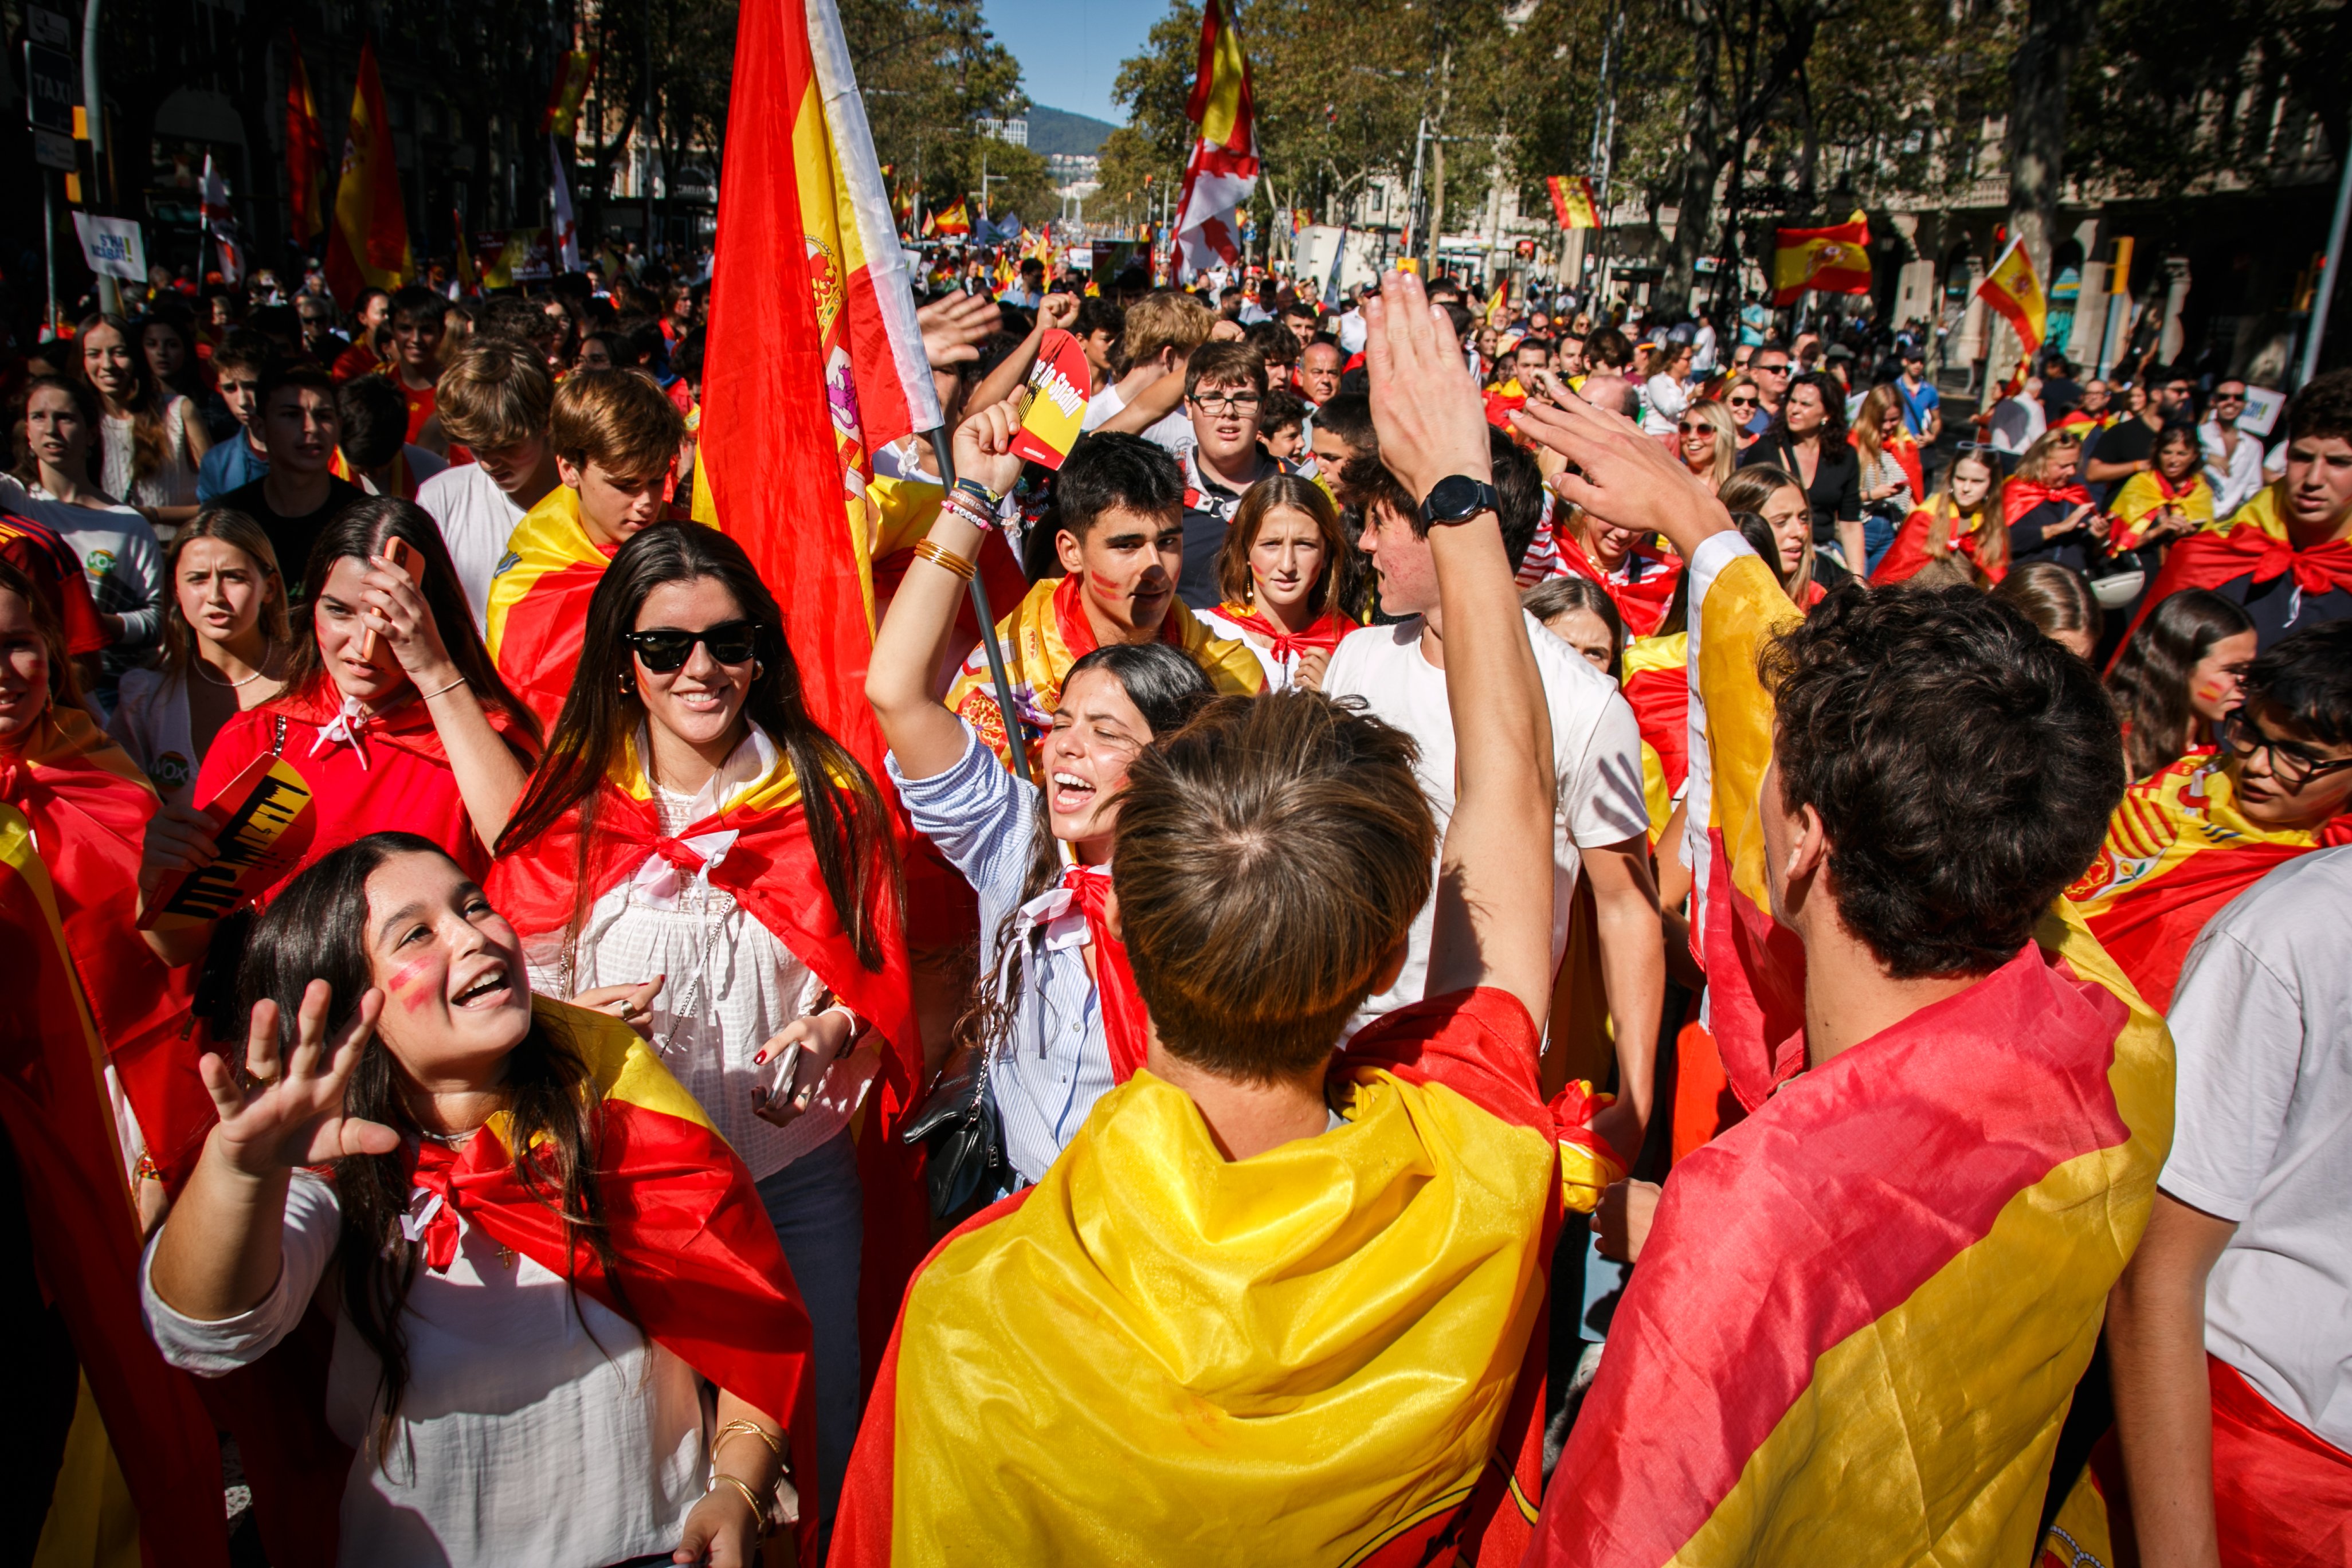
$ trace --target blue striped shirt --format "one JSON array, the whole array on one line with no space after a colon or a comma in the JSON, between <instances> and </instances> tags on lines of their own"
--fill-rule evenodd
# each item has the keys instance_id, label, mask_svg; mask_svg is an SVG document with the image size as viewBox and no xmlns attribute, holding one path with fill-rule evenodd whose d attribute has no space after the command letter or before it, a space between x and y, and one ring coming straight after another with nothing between
<instances>
[{"instance_id":1,"label":"blue striped shirt","mask_svg":"<svg viewBox=\"0 0 2352 1568\"><path fill-rule=\"evenodd\" d=\"M1003 1118L1010 1163L1025 1184L1037 1182L1084 1122L1096 1101L1115 1085L1097 994L1083 946L1054 951L1031 950L1020 957L1012 1037L993 1059L990 1082ZM885 763L917 829L931 840L978 893L981 926L980 964L992 967L1002 960L995 944L1004 916L1020 906L1038 816L1036 787L1016 778L965 724L966 747L956 764L919 781L905 777L893 753Z\"/></svg>"}]
</instances>

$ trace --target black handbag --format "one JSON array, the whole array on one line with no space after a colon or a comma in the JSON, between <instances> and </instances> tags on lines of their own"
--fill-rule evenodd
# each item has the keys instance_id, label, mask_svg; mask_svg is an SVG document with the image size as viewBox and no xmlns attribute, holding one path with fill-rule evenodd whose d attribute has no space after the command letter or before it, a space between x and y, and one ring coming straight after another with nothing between
<instances>
[{"instance_id":1,"label":"black handbag","mask_svg":"<svg viewBox=\"0 0 2352 1568\"><path fill-rule=\"evenodd\" d=\"M928 1146L926 1174L933 1216L943 1224L959 1221L1001 1188L1009 1165L1001 1114L991 1090L988 1050L967 1047L944 1068L927 1097L903 1124L899 1137L905 1144Z\"/></svg>"}]
</instances>

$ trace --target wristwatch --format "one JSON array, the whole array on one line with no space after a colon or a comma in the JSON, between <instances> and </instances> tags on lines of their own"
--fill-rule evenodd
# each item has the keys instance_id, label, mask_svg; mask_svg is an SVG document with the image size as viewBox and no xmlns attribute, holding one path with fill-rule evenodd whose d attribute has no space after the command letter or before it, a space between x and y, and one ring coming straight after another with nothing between
<instances>
[{"instance_id":1,"label":"wristwatch","mask_svg":"<svg viewBox=\"0 0 2352 1568\"><path fill-rule=\"evenodd\" d=\"M1462 475L1453 475L1440 480L1421 505L1419 514L1423 526L1460 523L1485 511L1499 510L1496 492L1490 483Z\"/></svg>"}]
</instances>

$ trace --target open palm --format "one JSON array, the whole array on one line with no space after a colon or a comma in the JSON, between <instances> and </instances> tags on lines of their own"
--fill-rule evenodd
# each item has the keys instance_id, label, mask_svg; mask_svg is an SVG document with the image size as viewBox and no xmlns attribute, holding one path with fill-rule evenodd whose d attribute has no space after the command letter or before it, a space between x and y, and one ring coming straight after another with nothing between
<instances>
[{"instance_id":1,"label":"open palm","mask_svg":"<svg viewBox=\"0 0 2352 1568\"><path fill-rule=\"evenodd\" d=\"M364 993L352 1018L330 1040L326 1025L332 992L324 980L312 980L307 987L298 1012L295 1045L282 1059L279 1046L280 1010L274 1001L258 1002L251 1014L246 1068L254 1088L248 1092L217 1053L203 1057L199 1068L218 1113L221 1152L237 1170L255 1177L352 1155L389 1152L399 1146L399 1136L391 1128L343 1113L344 1089L382 1012L383 994L373 987Z\"/></svg>"}]
</instances>

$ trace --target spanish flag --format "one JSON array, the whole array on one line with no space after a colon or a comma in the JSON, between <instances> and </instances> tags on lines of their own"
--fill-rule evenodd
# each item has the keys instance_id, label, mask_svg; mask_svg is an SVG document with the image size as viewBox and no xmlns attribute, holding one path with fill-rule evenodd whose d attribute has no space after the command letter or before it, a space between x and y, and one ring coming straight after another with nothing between
<instances>
[{"instance_id":1,"label":"spanish flag","mask_svg":"<svg viewBox=\"0 0 2352 1568\"><path fill-rule=\"evenodd\" d=\"M560 483L532 507L510 534L507 551L495 570L487 605L486 644L503 679L550 733L572 688L584 633L588 605L614 553L591 542L580 519L578 491Z\"/></svg>"},{"instance_id":2,"label":"spanish flag","mask_svg":"<svg viewBox=\"0 0 2352 1568\"><path fill-rule=\"evenodd\" d=\"M2047 306L2044 292L2029 254L2023 249L2021 240L2013 240L1979 285L1979 298L2009 321L2020 338L2023 354L2032 355L2042 342L2046 329Z\"/></svg>"},{"instance_id":3,"label":"spanish flag","mask_svg":"<svg viewBox=\"0 0 2352 1568\"><path fill-rule=\"evenodd\" d=\"M1186 113L1199 130L1186 166L1174 229L1182 271L1189 274L1237 259L1240 216L1255 192L1260 163L1255 132L1254 92L1247 63L1231 13L1216 0L1204 0L1194 81Z\"/></svg>"},{"instance_id":4,"label":"spanish flag","mask_svg":"<svg viewBox=\"0 0 2352 1568\"><path fill-rule=\"evenodd\" d=\"M23 811L0 800L0 977L10 1004L0 1011L0 1124L9 1144L31 1257L19 1261L18 1279L42 1299L11 1303L17 1314L54 1306L79 1367L77 1405L66 1432L37 1430L37 1407L26 1402L11 1413L25 1438L63 1443L42 1534L45 1561L188 1563L201 1568L226 1568L228 1554L223 1519L218 1443L191 1379L165 1365L144 1325L140 1286L142 1241L102 1072L106 1056L69 957L66 910Z\"/></svg>"},{"instance_id":5,"label":"spanish flag","mask_svg":"<svg viewBox=\"0 0 2352 1568\"><path fill-rule=\"evenodd\" d=\"M2106 510L2116 525L2109 535L2112 549L2137 548L2158 512L2168 509L2178 510L2191 525L2190 531L2201 531L2214 523L2214 495L2201 473L2195 469L2178 486L2153 468L2132 474L2118 487Z\"/></svg>"},{"instance_id":6,"label":"spanish flag","mask_svg":"<svg viewBox=\"0 0 2352 1568\"><path fill-rule=\"evenodd\" d=\"M297 37L289 30L289 70L284 127L289 185L289 234L298 247L305 247L324 229L323 185L326 142Z\"/></svg>"},{"instance_id":7,"label":"spanish flag","mask_svg":"<svg viewBox=\"0 0 2352 1568\"><path fill-rule=\"evenodd\" d=\"M880 516L869 496L874 450L942 422L889 204L834 0L749 0L739 19L731 101L740 106L723 173L709 326L713 341L768 344L760 353L714 355L706 380L692 515L736 538L785 605L788 637L803 675L811 714L881 778L883 742L863 690L876 617L870 566Z\"/></svg>"},{"instance_id":8,"label":"spanish flag","mask_svg":"<svg viewBox=\"0 0 2352 1568\"><path fill-rule=\"evenodd\" d=\"M563 54L555 75L542 120L542 132L568 141L573 134L585 90L594 74L599 58L596 51L572 50Z\"/></svg>"},{"instance_id":9,"label":"spanish flag","mask_svg":"<svg viewBox=\"0 0 2352 1568\"><path fill-rule=\"evenodd\" d=\"M1079 597L1084 588L1082 576L1042 579L999 621L996 630L1023 732L1034 767L1070 667L1097 646ZM1244 640L1215 638L1195 616L1173 606L1161 624L1160 641L1181 649L1198 664L1220 693L1254 694L1264 685L1264 668ZM964 660L947 694L945 704L961 715L1009 767L1011 756L983 647L975 647Z\"/></svg>"},{"instance_id":10,"label":"spanish flag","mask_svg":"<svg viewBox=\"0 0 2352 1568\"><path fill-rule=\"evenodd\" d=\"M2234 775L2228 764L2209 752L2187 756L2128 789L2116 813L2097 859L2067 893L2086 925L2152 1006L2167 1010L2189 949L2208 921L2247 888L2276 867L2315 848L2352 842L2352 819L2338 816L2321 830L2266 830L2246 818L2236 805Z\"/></svg>"},{"instance_id":11,"label":"spanish flag","mask_svg":"<svg viewBox=\"0 0 2352 1568\"><path fill-rule=\"evenodd\" d=\"M1857 210L1845 224L1810 229L1778 228L1772 265L1773 303L1777 308L1793 304L1808 290L1835 293L1865 294L1871 290L1872 272L1868 253L1870 238L1865 216Z\"/></svg>"},{"instance_id":12,"label":"spanish flag","mask_svg":"<svg viewBox=\"0 0 2352 1568\"><path fill-rule=\"evenodd\" d=\"M397 289L415 273L392 132L372 40L363 42L325 260L326 279L337 300L348 309L355 304L360 291L369 286Z\"/></svg>"},{"instance_id":13,"label":"spanish flag","mask_svg":"<svg viewBox=\"0 0 2352 1568\"><path fill-rule=\"evenodd\" d=\"M1802 995L1802 951L1769 939L1755 810L1775 720L1756 655L1799 614L1751 550L1719 535L1693 558L1692 706L1706 746L1693 751L1693 826L1705 823L1712 865L1701 886L1710 993L1745 973L1743 1033L1715 1028L1749 1116L1678 1163L1557 1474L1531 1563L1630 1568L1717 1563L1989 1563L2030 1560L2056 1437L2098 1336L2105 1298L2143 1230L2171 1131L2171 1061L2163 1026L2063 900L2019 954L1974 984L1805 1073L1801 1015L1787 1036L1756 1031L1753 1001L1773 965L1776 1000ZM1785 1037L1793 1061L1766 1053Z\"/></svg>"},{"instance_id":14,"label":"spanish flag","mask_svg":"<svg viewBox=\"0 0 2352 1568\"><path fill-rule=\"evenodd\" d=\"M960 197L948 207L932 214L926 221L926 232L950 237L961 237L970 235L971 226L965 199Z\"/></svg>"},{"instance_id":15,"label":"spanish flag","mask_svg":"<svg viewBox=\"0 0 2352 1568\"><path fill-rule=\"evenodd\" d=\"M861 1568L949 1563L1395 1565L1518 1559L1539 1489L1543 1287L1561 1205L1558 1143L1536 1080L1536 1029L1525 1008L1505 993L1476 990L1402 1009L1357 1037L1332 1069L1343 1125L1239 1162L1224 1158L1191 1098L1146 1069L1104 1097L1041 1183L989 1209L935 1249L910 1288L861 1430L835 1534L833 1563Z\"/></svg>"},{"instance_id":16,"label":"spanish flag","mask_svg":"<svg viewBox=\"0 0 2352 1568\"><path fill-rule=\"evenodd\" d=\"M465 233L462 215L453 208L451 212L454 253L453 273L462 293L468 297L478 297L481 292L479 272L469 251Z\"/></svg>"},{"instance_id":17,"label":"spanish flag","mask_svg":"<svg viewBox=\"0 0 2352 1568\"><path fill-rule=\"evenodd\" d=\"M1645 751L1645 797L1649 804L1651 838L1654 844L1663 831L1673 803L1685 788L1689 769L1687 649L1687 633L1633 638L1623 652L1622 683L1624 696L1634 713ZM1650 756L1655 757L1659 773L1654 786L1647 775Z\"/></svg>"},{"instance_id":18,"label":"spanish flag","mask_svg":"<svg viewBox=\"0 0 2352 1568\"><path fill-rule=\"evenodd\" d=\"M1563 229L1592 229L1600 226L1600 216L1593 186L1587 176L1547 176L1546 184L1552 201L1558 224Z\"/></svg>"}]
</instances>

